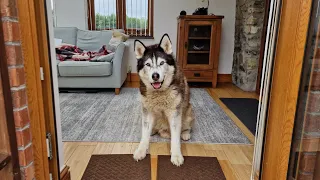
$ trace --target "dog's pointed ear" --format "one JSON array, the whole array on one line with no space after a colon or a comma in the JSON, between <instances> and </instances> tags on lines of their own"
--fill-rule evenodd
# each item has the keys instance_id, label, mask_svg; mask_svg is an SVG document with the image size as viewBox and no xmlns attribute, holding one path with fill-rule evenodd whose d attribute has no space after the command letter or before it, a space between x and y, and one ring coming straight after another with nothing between
<instances>
[{"instance_id":1,"label":"dog's pointed ear","mask_svg":"<svg viewBox=\"0 0 320 180\"><path fill-rule=\"evenodd\" d=\"M136 56L137 59L139 59L143 57L145 50L146 52L146 48L145 46L141 41L137 40L135 40L134 43L134 49Z\"/></svg>"},{"instance_id":2,"label":"dog's pointed ear","mask_svg":"<svg viewBox=\"0 0 320 180\"><path fill-rule=\"evenodd\" d=\"M163 49L166 54L172 54L173 50L172 52L172 44L168 34L164 34L161 39L159 44L162 49Z\"/></svg>"}]
</instances>

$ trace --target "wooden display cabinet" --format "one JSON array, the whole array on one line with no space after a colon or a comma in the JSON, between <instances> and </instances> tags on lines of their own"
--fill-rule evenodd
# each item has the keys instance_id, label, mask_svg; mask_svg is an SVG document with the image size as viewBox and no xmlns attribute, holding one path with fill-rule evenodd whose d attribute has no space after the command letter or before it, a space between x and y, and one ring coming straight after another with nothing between
<instances>
[{"instance_id":1,"label":"wooden display cabinet","mask_svg":"<svg viewBox=\"0 0 320 180\"><path fill-rule=\"evenodd\" d=\"M221 25L223 16L206 15L187 15L185 16L179 16L178 19L177 60L179 64L183 70L185 75L189 82L212 82L212 86L216 88L217 82L217 78L219 58L220 47L221 31Z\"/></svg>"}]
</instances>

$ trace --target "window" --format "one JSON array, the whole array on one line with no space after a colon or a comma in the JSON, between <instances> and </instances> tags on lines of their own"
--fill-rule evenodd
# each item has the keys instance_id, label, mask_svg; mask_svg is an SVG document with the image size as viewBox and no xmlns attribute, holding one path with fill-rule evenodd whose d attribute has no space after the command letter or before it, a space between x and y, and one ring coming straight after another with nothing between
<instances>
[{"instance_id":1,"label":"window","mask_svg":"<svg viewBox=\"0 0 320 180\"><path fill-rule=\"evenodd\" d=\"M88 26L90 30L97 30L120 29L124 29L127 34L134 37L143 37L147 38L149 37L153 37L153 0L88 0Z\"/></svg>"},{"instance_id":2,"label":"window","mask_svg":"<svg viewBox=\"0 0 320 180\"><path fill-rule=\"evenodd\" d=\"M53 26L56 27L56 20L55 5L55 1L54 0L50 0L51 4L52 18L53 22Z\"/></svg>"}]
</instances>

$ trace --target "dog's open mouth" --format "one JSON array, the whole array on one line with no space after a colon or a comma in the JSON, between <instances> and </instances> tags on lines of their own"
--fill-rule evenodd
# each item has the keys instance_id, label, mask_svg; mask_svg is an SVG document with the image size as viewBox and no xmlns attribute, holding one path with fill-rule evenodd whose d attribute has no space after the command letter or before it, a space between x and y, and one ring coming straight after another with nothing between
<instances>
[{"instance_id":1,"label":"dog's open mouth","mask_svg":"<svg viewBox=\"0 0 320 180\"><path fill-rule=\"evenodd\" d=\"M162 83L160 82L155 82L150 84L152 85L154 89L160 89L162 85Z\"/></svg>"}]
</instances>

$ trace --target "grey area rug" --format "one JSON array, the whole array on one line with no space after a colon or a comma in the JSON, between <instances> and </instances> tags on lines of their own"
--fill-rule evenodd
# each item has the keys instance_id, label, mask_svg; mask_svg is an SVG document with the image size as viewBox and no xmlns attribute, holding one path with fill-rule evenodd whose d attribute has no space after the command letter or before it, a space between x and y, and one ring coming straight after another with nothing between
<instances>
[{"instance_id":1,"label":"grey area rug","mask_svg":"<svg viewBox=\"0 0 320 180\"><path fill-rule=\"evenodd\" d=\"M141 113L140 94L138 89L134 88L122 88L120 95L115 96L113 92L85 93L60 93L60 99L62 126L62 133L63 141L87 141L110 142L139 142L141 135ZM195 88L191 88L191 102L195 117L195 122L192 134L192 139L186 142L193 143L238 143L249 144L250 142L246 137L234 123L211 97L205 89ZM151 142L169 141L157 135L151 137Z\"/></svg>"}]
</instances>

